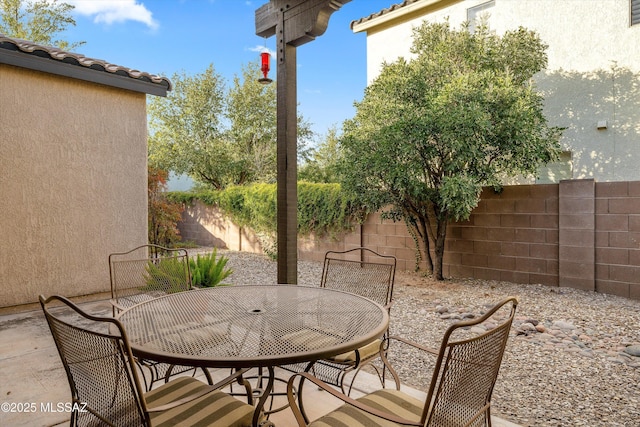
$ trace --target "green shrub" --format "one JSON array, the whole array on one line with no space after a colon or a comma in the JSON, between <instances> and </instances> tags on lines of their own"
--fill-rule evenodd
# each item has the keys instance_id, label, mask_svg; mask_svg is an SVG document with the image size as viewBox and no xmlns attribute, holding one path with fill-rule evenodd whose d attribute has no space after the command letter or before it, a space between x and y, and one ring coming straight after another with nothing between
<instances>
[{"instance_id":1,"label":"green shrub","mask_svg":"<svg viewBox=\"0 0 640 427\"><path fill-rule=\"evenodd\" d=\"M277 190L275 184L255 184L246 186L230 186L223 190L212 190L195 193L173 192L169 194L169 199L176 203L191 204L195 200L199 200L206 205L216 206L230 218L236 224L243 227L248 227L258 234L275 235L277 220L276 216L277 206L276 194ZM311 183L302 181L298 183L298 232L302 235L308 235L313 233L319 236L335 234L351 230L354 224L362 221L364 214L364 209L356 203L354 199L346 195L339 184Z\"/></svg>"},{"instance_id":2,"label":"green shrub","mask_svg":"<svg viewBox=\"0 0 640 427\"><path fill-rule=\"evenodd\" d=\"M196 258L190 258L190 265L192 276L192 285L199 287L212 287L219 286L223 280L233 273L232 269L225 268L229 259L223 256L217 257L217 251L214 249L211 253L203 255L197 254Z\"/></svg>"},{"instance_id":3,"label":"green shrub","mask_svg":"<svg viewBox=\"0 0 640 427\"><path fill-rule=\"evenodd\" d=\"M197 199L206 205L216 206L238 226L252 229L256 234L265 253L274 260L277 256L276 232L277 228L277 189L276 184L259 183L245 186L230 186L223 190L206 190L195 193L175 192L169 194L169 200L188 205ZM340 184L312 183L301 181L298 185L298 204L297 209L298 233L303 236L314 234L320 237L327 235L333 237L343 232L351 231L356 223L362 222L366 210L343 191Z\"/></svg>"},{"instance_id":4,"label":"green shrub","mask_svg":"<svg viewBox=\"0 0 640 427\"><path fill-rule=\"evenodd\" d=\"M145 280L147 285L144 291L148 291L159 290L168 293L173 293L182 291L187 289L187 281L185 265L181 258L170 257L149 261L145 267L146 271Z\"/></svg>"}]
</instances>

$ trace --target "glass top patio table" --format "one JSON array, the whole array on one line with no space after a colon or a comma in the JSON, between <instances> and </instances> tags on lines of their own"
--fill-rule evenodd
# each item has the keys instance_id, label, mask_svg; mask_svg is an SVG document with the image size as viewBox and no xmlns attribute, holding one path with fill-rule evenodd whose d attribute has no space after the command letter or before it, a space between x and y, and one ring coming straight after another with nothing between
<instances>
[{"instance_id":1,"label":"glass top patio table","mask_svg":"<svg viewBox=\"0 0 640 427\"><path fill-rule=\"evenodd\" d=\"M268 367L318 360L353 350L369 343L382 336L387 328L389 320L387 310L375 302L360 296L330 289L295 285L239 285L187 291L171 294L138 304L122 312L118 317L124 326L133 351L136 356L157 361L190 366L239 368Z\"/></svg>"},{"instance_id":2,"label":"glass top patio table","mask_svg":"<svg viewBox=\"0 0 640 427\"><path fill-rule=\"evenodd\" d=\"M134 355L146 359L187 366L238 368L267 368L269 373L267 385L262 389L253 417L253 425L257 426L266 400L273 388L275 366L304 362L312 363L317 360L354 350L367 344L382 336L389 323L388 311L375 302L360 296L340 291L323 288L291 285L242 285L186 291L167 295L135 305L117 315L124 327Z\"/></svg>"}]
</instances>

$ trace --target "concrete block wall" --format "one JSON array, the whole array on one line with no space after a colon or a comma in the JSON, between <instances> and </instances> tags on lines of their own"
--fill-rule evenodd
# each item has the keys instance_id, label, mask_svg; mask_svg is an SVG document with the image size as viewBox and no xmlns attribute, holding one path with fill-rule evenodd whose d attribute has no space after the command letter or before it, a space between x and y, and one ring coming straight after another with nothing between
<instances>
[{"instance_id":1,"label":"concrete block wall","mask_svg":"<svg viewBox=\"0 0 640 427\"><path fill-rule=\"evenodd\" d=\"M505 187L499 194L490 189L484 189L478 206L472 213L468 221L451 224L448 229L443 272L445 276L509 281L519 283L539 283L558 287L558 185L522 185Z\"/></svg>"},{"instance_id":2,"label":"concrete block wall","mask_svg":"<svg viewBox=\"0 0 640 427\"><path fill-rule=\"evenodd\" d=\"M417 254L414 240L410 235L404 222L394 222L387 219L383 219L378 212L369 216L362 226L362 246L369 248L383 255L391 255L397 257L397 270L414 270L416 266L416 258ZM422 261L421 266L426 266Z\"/></svg>"},{"instance_id":3,"label":"concrete block wall","mask_svg":"<svg viewBox=\"0 0 640 427\"><path fill-rule=\"evenodd\" d=\"M353 231L336 236L327 236L323 238L316 238L315 236L303 237L298 237L298 260L313 261L323 262L326 251L345 251L351 249L356 248L361 246L362 226L356 225Z\"/></svg>"},{"instance_id":4,"label":"concrete block wall","mask_svg":"<svg viewBox=\"0 0 640 427\"><path fill-rule=\"evenodd\" d=\"M186 206L182 214L182 221L178 223L178 227L182 241L191 241L202 246L208 246L246 252L259 253L263 252L261 245L257 236L252 230L240 227L235 224L226 217L217 209L208 206L199 201L196 201L191 205Z\"/></svg>"},{"instance_id":5,"label":"concrete block wall","mask_svg":"<svg viewBox=\"0 0 640 427\"><path fill-rule=\"evenodd\" d=\"M594 263L595 257L595 192L596 184L592 179L587 180L562 181L559 187L559 240L558 244L559 260L559 278L561 278L561 285L586 290L595 290L595 267Z\"/></svg>"},{"instance_id":6,"label":"concrete block wall","mask_svg":"<svg viewBox=\"0 0 640 427\"><path fill-rule=\"evenodd\" d=\"M467 221L449 224L442 272L448 277L485 279L569 287L640 299L640 182L620 182L598 183L589 179L563 181L559 184L506 186L500 194L485 188L478 206ZM328 250L341 251L364 246L382 254L396 256L399 270L414 270L416 265L415 243L402 222L396 223L381 218L380 214L373 214L350 232L339 236L298 238L298 260L321 261ZM183 213L183 222L179 226L183 238L200 244L254 252L262 252L257 237L249 230L240 229L213 209L197 202ZM424 256L420 267L425 267Z\"/></svg>"},{"instance_id":7,"label":"concrete block wall","mask_svg":"<svg viewBox=\"0 0 640 427\"><path fill-rule=\"evenodd\" d=\"M635 299L640 299L640 182L621 182L599 183L595 186L595 290L602 293L613 294Z\"/></svg>"}]
</instances>

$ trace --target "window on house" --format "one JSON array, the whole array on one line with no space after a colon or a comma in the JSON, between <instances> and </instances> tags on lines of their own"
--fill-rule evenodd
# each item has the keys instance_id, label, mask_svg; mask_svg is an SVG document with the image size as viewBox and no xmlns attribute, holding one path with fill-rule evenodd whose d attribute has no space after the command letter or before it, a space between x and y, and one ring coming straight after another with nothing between
<instances>
[{"instance_id":1,"label":"window on house","mask_svg":"<svg viewBox=\"0 0 640 427\"><path fill-rule=\"evenodd\" d=\"M467 9L467 21L469 21L469 31L473 33L480 22L484 19L488 21L490 14L491 9L495 6L495 0L491 0Z\"/></svg>"},{"instance_id":2,"label":"window on house","mask_svg":"<svg viewBox=\"0 0 640 427\"><path fill-rule=\"evenodd\" d=\"M640 24L640 0L630 0L630 21L631 25L633 25Z\"/></svg>"},{"instance_id":3,"label":"window on house","mask_svg":"<svg viewBox=\"0 0 640 427\"><path fill-rule=\"evenodd\" d=\"M565 151L560 154L558 161L550 163L540 168L536 181L537 184L559 183L561 180L572 179L572 170L571 151Z\"/></svg>"}]
</instances>

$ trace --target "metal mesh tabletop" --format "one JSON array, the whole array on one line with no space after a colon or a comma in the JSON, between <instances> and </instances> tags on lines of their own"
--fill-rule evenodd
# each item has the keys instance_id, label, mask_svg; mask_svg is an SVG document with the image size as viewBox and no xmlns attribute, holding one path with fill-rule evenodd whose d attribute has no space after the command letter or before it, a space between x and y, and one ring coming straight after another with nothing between
<instances>
[{"instance_id":1,"label":"metal mesh tabletop","mask_svg":"<svg viewBox=\"0 0 640 427\"><path fill-rule=\"evenodd\" d=\"M366 298L344 292L323 288L283 285L220 287L172 294L139 304L121 313L119 319L125 326L133 351L139 356L159 361L197 366L218 367L248 367L271 366L321 359L353 350L374 340L383 334L388 324L388 314L382 306Z\"/></svg>"}]
</instances>

